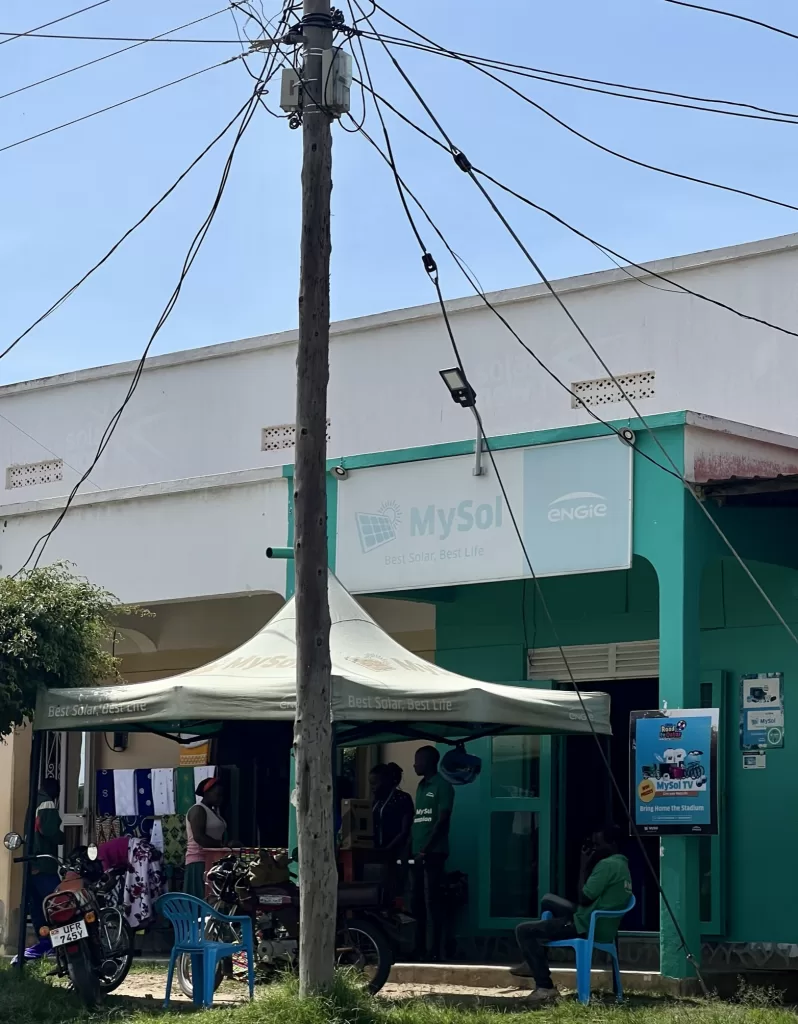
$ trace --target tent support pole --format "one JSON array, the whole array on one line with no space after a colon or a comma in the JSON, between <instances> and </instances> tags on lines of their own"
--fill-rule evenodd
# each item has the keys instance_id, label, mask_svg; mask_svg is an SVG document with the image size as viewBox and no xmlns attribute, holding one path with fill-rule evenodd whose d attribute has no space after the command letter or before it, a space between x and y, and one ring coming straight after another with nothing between
<instances>
[{"instance_id":1,"label":"tent support pole","mask_svg":"<svg viewBox=\"0 0 798 1024\"><path fill-rule=\"evenodd\" d=\"M30 886L31 864L27 859L32 851L36 816L36 804L39 785L39 774L43 734L39 731L34 731L32 736L29 769L29 794L25 825L25 841L23 866L23 879L20 910L17 949L17 967L22 971L25 961L24 957L27 935L27 912Z\"/></svg>"}]
</instances>

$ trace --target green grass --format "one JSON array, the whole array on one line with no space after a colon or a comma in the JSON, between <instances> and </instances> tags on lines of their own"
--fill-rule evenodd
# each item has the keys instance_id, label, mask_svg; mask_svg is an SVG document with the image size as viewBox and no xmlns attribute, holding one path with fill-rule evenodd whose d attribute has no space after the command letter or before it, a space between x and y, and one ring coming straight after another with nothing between
<instances>
[{"instance_id":1,"label":"green grass","mask_svg":"<svg viewBox=\"0 0 798 1024\"><path fill-rule=\"evenodd\" d=\"M486 1009L461 1009L422 999L398 1003L370 999L341 980L330 997L299 1001L294 982L260 987L253 1003L202 1011L202 1024L508 1024L508 1012ZM748 989L737 1003L706 1002L638 1001L633 999L622 1007L595 1002L587 1008L567 999L554 1008L533 1012L520 1010L511 1012L512 1024L796 1024L796 1014L775 1004L771 994ZM158 1000L135 1000L111 996L102 1010L90 1014L70 992L49 982L40 968L28 969L22 978L10 968L0 968L0 1019L11 1024L64 1024L84 1021L96 1024L162 1024L195 1014L188 1004L176 1004L173 1013L164 1013Z\"/></svg>"}]
</instances>

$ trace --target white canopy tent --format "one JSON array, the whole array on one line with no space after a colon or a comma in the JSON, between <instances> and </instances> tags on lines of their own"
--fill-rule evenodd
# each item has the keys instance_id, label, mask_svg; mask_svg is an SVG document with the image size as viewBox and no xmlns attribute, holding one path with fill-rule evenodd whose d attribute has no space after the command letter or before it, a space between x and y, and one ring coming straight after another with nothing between
<instances>
[{"instance_id":1,"label":"white canopy tent","mask_svg":"<svg viewBox=\"0 0 798 1024\"><path fill-rule=\"evenodd\" d=\"M332 691L331 711L338 742L378 742L399 738L462 738L499 732L557 734L610 733L610 698L602 693L577 694L572 692L481 682L445 670L402 648L366 613L333 575L328 577L331 620ZM292 598L258 633L232 653L199 668L157 681L76 689L41 690L34 719L34 730L196 732L209 731L225 720L292 720L296 704L295 602Z\"/></svg>"}]
</instances>

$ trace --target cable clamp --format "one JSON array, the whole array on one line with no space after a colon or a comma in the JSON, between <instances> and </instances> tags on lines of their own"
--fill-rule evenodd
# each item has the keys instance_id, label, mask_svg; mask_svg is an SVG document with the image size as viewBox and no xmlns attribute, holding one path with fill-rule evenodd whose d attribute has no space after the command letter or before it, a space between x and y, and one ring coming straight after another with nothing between
<instances>
[{"instance_id":1,"label":"cable clamp","mask_svg":"<svg viewBox=\"0 0 798 1024\"><path fill-rule=\"evenodd\" d=\"M422 256L422 261L426 272L432 277L437 274L438 268L433 256L428 252L424 252Z\"/></svg>"},{"instance_id":2,"label":"cable clamp","mask_svg":"<svg viewBox=\"0 0 798 1024\"><path fill-rule=\"evenodd\" d=\"M472 166L466 155L460 150L456 148L452 148L452 155L457 166L465 173L470 173L472 170Z\"/></svg>"}]
</instances>

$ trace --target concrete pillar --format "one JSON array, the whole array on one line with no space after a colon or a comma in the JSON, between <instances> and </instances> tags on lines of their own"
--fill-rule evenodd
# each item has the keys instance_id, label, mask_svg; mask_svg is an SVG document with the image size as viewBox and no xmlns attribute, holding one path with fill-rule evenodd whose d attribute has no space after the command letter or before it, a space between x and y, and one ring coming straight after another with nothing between
<instances>
[{"instance_id":1,"label":"concrete pillar","mask_svg":"<svg viewBox=\"0 0 798 1024\"><path fill-rule=\"evenodd\" d=\"M685 492L677 527L681 538L674 543L670 557L662 559L656 567L659 579L660 663L660 700L670 709L699 707L700 655L699 605L702 561L692 539L698 532L689 528L693 510L684 504L693 501ZM669 977L682 979L694 977L695 973L687 958L687 949L700 961L701 938L699 897L698 844L693 836L663 837L661 844L660 877L665 899L661 899L660 938L661 973Z\"/></svg>"}]
</instances>

